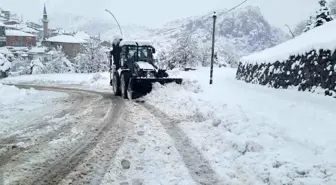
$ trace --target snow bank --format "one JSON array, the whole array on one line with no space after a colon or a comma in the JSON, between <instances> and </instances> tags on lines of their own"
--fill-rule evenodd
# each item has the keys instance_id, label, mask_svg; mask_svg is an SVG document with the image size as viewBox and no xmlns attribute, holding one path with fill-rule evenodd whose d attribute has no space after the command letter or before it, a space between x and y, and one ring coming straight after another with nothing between
<instances>
[{"instance_id":1,"label":"snow bank","mask_svg":"<svg viewBox=\"0 0 336 185\"><path fill-rule=\"evenodd\" d=\"M109 73L103 73L81 74L74 74L70 73L68 74L47 74L29 75L25 75L13 77L9 77L5 79L0 80L0 82L8 84L26 84L45 85L50 86L65 85L70 86L70 85L74 87L90 89L94 90L98 90L111 91L111 87L109 83Z\"/></svg>"},{"instance_id":2,"label":"snow bank","mask_svg":"<svg viewBox=\"0 0 336 185\"><path fill-rule=\"evenodd\" d=\"M336 151L334 134L336 115L334 111L336 107L335 103L328 98L308 93L288 90L276 90L235 80L235 70L223 68L214 70L214 85L209 86L208 69L179 73L186 79L182 86L174 84L163 86L158 85L154 88L153 92L144 98L146 102L158 108L176 120L178 124L210 162L214 169L224 179L227 184L303 184L307 185L326 184L332 184L336 182L336 161L334 157Z\"/></svg>"},{"instance_id":3,"label":"snow bank","mask_svg":"<svg viewBox=\"0 0 336 185\"><path fill-rule=\"evenodd\" d=\"M240 62L251 63L273 63L277 61L281 62L287 59L292 55L301 55L314 49L317 51L320 49L328 49L335 52L336 46L336 37L335 33L336 27L336 21L332 21L324 24L324 25L302 34L295 38L276 46L241 58Z\"/></svg>"}]
</instances>

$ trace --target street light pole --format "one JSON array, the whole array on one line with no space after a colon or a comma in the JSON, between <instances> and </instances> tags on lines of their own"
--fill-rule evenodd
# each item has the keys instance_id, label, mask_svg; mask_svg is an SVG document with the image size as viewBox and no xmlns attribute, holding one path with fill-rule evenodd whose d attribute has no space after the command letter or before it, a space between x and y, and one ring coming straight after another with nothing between
<instances>
[{"instance_id":1,"label":"street light pole","mask_svg":"<svg viewBox=\"0 0 336 185\"><path fill-rule=\"evenodd\" d=\"M112 13L112 12L107 9L104 10L107 12L113 17L117 24L120 30L121 35L123 38L123 33L120 25L116 18Z\"/></svg>"}]
</instances>

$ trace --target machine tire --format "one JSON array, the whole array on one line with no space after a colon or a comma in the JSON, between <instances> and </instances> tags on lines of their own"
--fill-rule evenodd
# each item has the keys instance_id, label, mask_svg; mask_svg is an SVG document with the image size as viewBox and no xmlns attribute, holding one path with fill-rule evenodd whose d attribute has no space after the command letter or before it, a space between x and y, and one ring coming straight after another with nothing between
<instances>
[{"instance_id":1,"label":"machine tire","mask_svg":"<svg viewBox=\"0 0 336 185\"><path fill-rule=\"evenodd\" d=\"M134 92L132 87L133 83L132 79L129 79L129 82L127 88L127 95L129 100L131 100L136 99L135 92Z\"/></svg>"},{"instance_id":2,"label":"machine tire","mask_svg":"<svg viewBox=\"0 0 336 185\"><path fill-rule=\"evenodd\" d=\"M112 87L113 94L116 96L120 96L121 95L120 84L120 79L118 73L114 73L113 75L113 79L111 83Z\"/></svg>"},{"instance_id":3,"label":"machine tire","mask_svg":"<svg viewBox=\"0 0 336 185\"><path fill-rule=\"evenodd\" d=\"M127 93L129 81L129 76L127 72L123 72L125 73L122 73L120 80L120 81L121 97L125 99L127 99Z\"/></svg>"}]
</instances>

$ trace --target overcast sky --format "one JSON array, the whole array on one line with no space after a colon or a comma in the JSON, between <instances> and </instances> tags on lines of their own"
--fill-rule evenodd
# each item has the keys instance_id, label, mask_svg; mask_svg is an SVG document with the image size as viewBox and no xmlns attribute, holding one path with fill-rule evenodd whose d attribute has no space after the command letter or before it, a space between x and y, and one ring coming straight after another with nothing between
<instances>
[{"instance_id":1,"label":"overcast sky","mask_svg":"<svg viewBox=\"0 0 336 185\"><path fill-rule=\"evenodd\" d=\"M78 15L91 16L107 19L108 18L112 18L103 10L107 8L113 12L121 24L126 24L133 23L143 25L150 27L157 27L161 26L168 21L189 16L200 15L215 10L229 8L241 2L241 0L1 0L0 5L2 7L17 13L23 14L24 19L34 20L36 21L40 19L42 12L44 2L46 2L48 11L50 13L70 13ZM268 19L270 23L282 29L286 23L293 27L300 20L308 18L311 13L314 12L317 5L317 0L248 0L248 4L259 6L266 19Z\"/></svg>"}]
</instances>

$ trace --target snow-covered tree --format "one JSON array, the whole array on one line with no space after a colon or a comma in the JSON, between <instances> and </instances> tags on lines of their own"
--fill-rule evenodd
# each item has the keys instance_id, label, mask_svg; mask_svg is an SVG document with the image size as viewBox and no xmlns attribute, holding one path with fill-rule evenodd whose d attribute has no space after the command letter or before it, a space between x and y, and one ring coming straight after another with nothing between
<instances>
[{"instance_id":1,"label":"snow-covered tree","mask_svg":"<svg viewBox=\"0 0 336 185\"><path fill-rule=\"evenodd\" d=\"M50 60L44 61L41 62L45 64L44 65L43 73L68 73L75 72L74 67L74 65L67 59L66 55L62 52L62 48L58 47L60 48L54 49L48 52L50 56L49 59Z\"/></svg>"},{"instance_id":2,"label":"snow-covered tree","mask_svg":"<svg viewBox=\"0 0 336 185\"><path fill-rule=\"evenodd\" d=\"M306 28L307 24L307 20L303 20L298 23L297 24L294 29L293 32L294 35L297 36L301 35Z\"/></svg>"},{"instance_id":3,"label":"snow-covered tree","mask_svg":"<svg viewBox=\"0 0 336 185\"><path fill-rule=\"evenodd\" d=\"M43 63L42 62L42 58L37 58L33 60L32 60L30 64L31 74L43 74L45 69L45 67Z\"/></svg>"},{"instance_id":4,"label":"snow-covered tree","mask_svg":"<svg viewBox=\"0 0 336 185\"><path fill-rule=\"evenodd\" d=\"M1 54L0 55L0 77L4 77L8 76L8 73L11 67L11 63L6 59L6 57Z\"/></svg>"},{"instance_id":5,"label":"snow-covered tree","mask_svg":"<svg viewBox=\"0 0 336 185\"><path fill-rule=\"evenodd\" d=\"M88 43L84 45L85 50L81 53L76 56L75 60L76 68L76 72L81 73L90 73L103 72L108 70L108 55L104 52L99 40L97 39L90 39Z\"/></svg>"},{"instance_id":6,"label":"snow-covered tree","mask_svg":"<svg viewBox=\"0 0 336 185\"><path fill-rule=\"evenodd\" d=\"M326 0L319 0L320 7L319 9L316 13L316 21L314 25L314 27L317 27L322 25L327 22L329 22L333 20L333 18L327 5L327 4Z\"/></svg>"},{"instance_id":7,"label":"snow-covered tree","mask_svg":"<svg viewBox=\"0 0 336 185\"><path fill-rule=\"evenodd\" d=\"M191 34L187 32L183 32L185 33L182 33L173 46L173 50L170 53L172 57L170 61L170 65L173 65L184 68L187 67L194 67L197 65L199 58L199 53L197 41L193 39Z\"/></svg>"},{"instance_id":8,"label":"snow-covered tree","mask_svg":"<svg viewBox=\"0 0 336 185\"><path fill-rule=\"evenodd\" d=\"M312 29L315 27L313 27L315 22L316 22L314 17L312 16L311 15L308 21L307 19L306 26L303 30L302 32L307 32Z\"/></svg>"},{"instance_id":9,"label":"snow-covered tree","mask_svg":"<svg viewBox=\"0 0 336 185\"><path fill-rule=\"evenodd\" d=\"M32 62L27 59L21 58L22 57L18 57L16 58L12 61L12 63L11 74L20 75L22 75L31 74L30 63Z\"/></svg>"},{"instance_id":10,"label":"snow-covered tree","mask_svg":"<svg viewBox=\"0 0 336 185\"><path fill-rule=\"evenodd\" d=\"M200 61L202 66L205 67L210 65L211 61L211 56L212 46L210 41L203 43L201 43L199 47Z\"/></svg>"},{"instance_id":11,"label":"snow-covered tree","mask_svg":"<svg viewBox=\"0 0 336 185\"><path fill-rule=\"evenodd\" d=\"M327 22L329 22L333 20L333 16L332 16L330 11L327 5L327 4L326 0L318 0L320 7L316 12L315 16L311 16L309 20L307 22L306 28L302 31L305 32L306 32L322 25Z\"/></svg>"}]
</instances>

